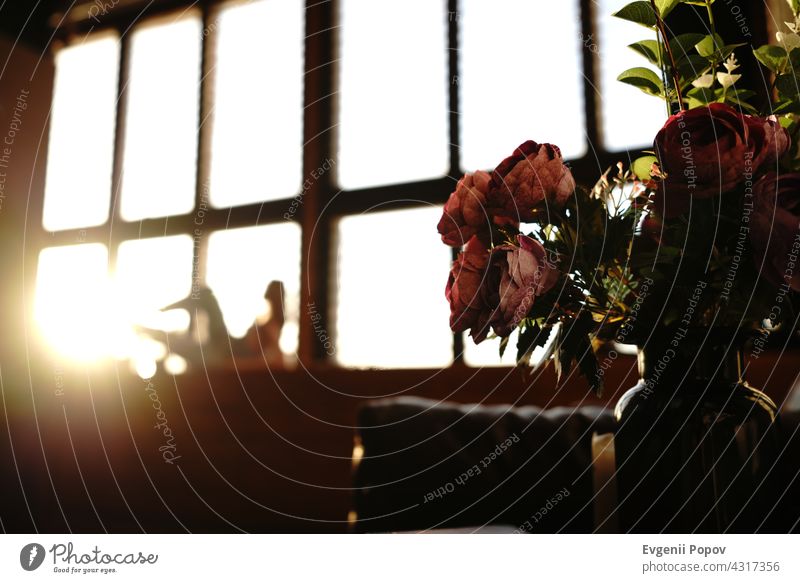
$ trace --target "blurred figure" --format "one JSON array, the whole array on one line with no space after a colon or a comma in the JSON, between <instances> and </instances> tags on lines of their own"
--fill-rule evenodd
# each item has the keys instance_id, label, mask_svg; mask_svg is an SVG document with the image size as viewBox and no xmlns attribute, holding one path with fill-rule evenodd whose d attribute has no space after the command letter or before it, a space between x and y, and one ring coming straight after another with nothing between
<instances>
[{"instance_id":1,"label":"blurred figure","mask_svg":"<svg viewBox=\"0 0 800 583\"><path fill-rule=\"evenodd\" d=\"M161 309L162 312L178 309L185 309L189 314L189 326L186 332L178 333L167 333L149 328L140 327L139 331L145 333L155 339L166 344L169 353L178 355L184 359L190 369L201 369L205 366L212 366L229 361L232 352L236 352L243 340L229 337L218 301L210 288L204 286L185 298Z\"/></svg>"},{"instance_id":2,"label":"blurred figure","mask_svg":"<svg viewBox=\"0 0 800 583\"><path fill-rule=\"evenodd\" d=\"M279 341L285 322L285 312L284 308L285 296L284 284L280 281L274 280L269 283L265 292L264 297L269 306L269 317L251 328L246 337L248 347L252 354L260 354L270 368L277 368L282 369L286 367L285 356L280 348Z\"/></svg>"},{"instance_id":3,"label":"blurred figure","mask_svg":"<svg viewBox=\"0 0 800 583\"><path fill-rule=\"evenodd\" d=\"M181 346L182 342L175 343L171 334L169 344L170 352L178 353L193 365L202 366L204 361L206 365L216 364L230 359L232 339L228 335L220 306L212 290L206 286L202 286L188 297L163 308L162 311L177 309L185 309L189 312L190 322L187 334L184 338L188 341L188 346ZM196 353L188 356L183 351ZM202 356L199 352L202 347ZM175 340L182 338L178 336Z\"/></svg>"}]
</instances>

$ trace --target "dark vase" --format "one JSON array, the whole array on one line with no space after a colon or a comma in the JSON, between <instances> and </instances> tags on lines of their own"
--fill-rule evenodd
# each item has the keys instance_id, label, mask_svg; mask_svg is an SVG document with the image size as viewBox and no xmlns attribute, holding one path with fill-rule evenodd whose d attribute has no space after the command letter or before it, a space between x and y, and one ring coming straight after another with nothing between
<instances>
[{"instance_id":1,"label":"dark vase","mask_svg":"<svg viewBox=\"0 0 800 583\"><path fill-rule=\"evenodd\" d=\"M639 349L640 382L620 398L615 413L618 425L615 440L620 529L624 532L653 533L749 533L775 530L772 509L781 492L775 492L775 460L780 455L776 406L768 396L747 384L742 378L742 359L740 350L727 344L703 345L700 341L689 350L673 348L671 343L662 343Z\"/></svg>"}]
</instances>

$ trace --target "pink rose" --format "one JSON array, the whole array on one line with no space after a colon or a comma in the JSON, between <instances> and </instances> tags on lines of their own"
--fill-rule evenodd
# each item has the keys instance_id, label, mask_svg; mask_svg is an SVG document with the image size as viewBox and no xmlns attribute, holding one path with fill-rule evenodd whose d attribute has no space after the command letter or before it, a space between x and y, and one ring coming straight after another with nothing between
<instances>
[{"instance_id":1,"label":"pink rose","mask_svg":"<svg viewBox=\"0 0 800 583\"><path fill-rule=\"evenodd\" d=\"M779 176L775 173L770 173L757 181L753 188L753 207L750 234L756 267L761 269L762 275L776 286L786 284L796 291L800 291L800 174L796 173Z\"/></svg>"},{"instance_id":2,"label":"pink rose","mask_svg":"<svg viewBox=\"0 0 800 583\"><path fill-rule=\"evenodd\" d=\"M529 313L535 298L548 292L559 280L559 272L556 266L550 262L545 249L538 241L523 235L518 235L517 240L520 246L506 245L496 247L493 251L491 259L491 269L499 271L499 299L498 310L492 321L494 331L500 336L508 336Z\"/></svg>"},{"instance_id":3,"label":"pink rose","mask_svg":"<svg viewBox=\"0 0 800 583\"><path fill-rule=\"evenodd\" d=\"M490 256L489 251L479 237L473 236L453 264L445 292L451 308L450 327L456 333L471 329L471 335L476 344L482 342L487 336L491 319L496 307L496 296L493 300L489 291L491 287L497 288L497 284L490 286L488 269Z\"/></svg>"},{"instance_id":4,"label":"pink rose","mask_svg":"<svg viewBox=\"0 0 800 583\"><path fill-rule=\"evenodd\" d=\"M659 189L656 207L663 207L664 216L675 216L688 207L688 196L706 198L732 190L765 165L773 163L786 152L790 144L789 135L779 124L774 116L763 118L746 115L725 104L714 103L708 106L683 111L670 117L655 138L654 147L660 162L661 171L667 175Z\"/></svg>"},{"instance_id":5,"label":"pink rose","mask_svg":"<svg viewBox=\"0 0 800 583\"><path fill-rule=\"evenodd\" d=\"M546 201L561 207L573 193L576 185L569 168L565 167L559 147L549 144L538 144L532 141L526 141L515 150L513 154L498 165L492 175L492 182L489 197L490 205L511 219L525 222L534 220L534 208Z\"/></svg>"},{"instance_id":6,"label":"pink rose","mask_svg":"<svg viewBox=\"0 0 800 583\"><path fill-rule=\"evenodd\" d=\"M504 224L508 221L494 221L493 212L487 208L487 194L491 179L490 175L482 170L472 174L467 174L459 180L455 190L450 196L444 208L444 212L438 224L437 228L442 237L442 241L449 246L461 247L475 235L479 235L488 244L491 224ZM515 228L519 223L513 225Z\"/></svg>"}]
</instances>

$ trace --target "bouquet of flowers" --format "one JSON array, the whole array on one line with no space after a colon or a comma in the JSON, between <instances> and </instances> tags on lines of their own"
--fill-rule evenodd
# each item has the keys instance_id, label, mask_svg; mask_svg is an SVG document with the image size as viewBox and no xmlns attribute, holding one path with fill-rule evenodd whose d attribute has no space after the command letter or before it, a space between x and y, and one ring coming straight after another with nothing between
<instances>
[{"instance_id":1,"label":"bouquet of flowers","mask_svg":"<svg viewBox=\"0 0 800 583\"><path fill-rule=\"evenodd\" d=\"M664 100L669 118L655 137L652 150L625 167L621 163L605 172L591 189L577 185L557 146L527 141L490 172L479 171L462 176L446 204L438 228L444 244L461 249L449 275L446 290L451 309L450 325L454 332L468 331L475 343L497 336L502 356L512 332L518 329L517 362L527 364L535 347L545 347L543 362L553 361L559 376L576 364L596 391L602 390L603 367L596 354L610 341L643 345L655 334L683 337L720 330L748 333L757 342L779 326L794 329L798 323L792 300L800 288L800 75L800 0L788 0L795 18L777 38L779 44L762 46L753 52L772 82L761 94L743 86L736 53L744 45L726 44L714 29L713 0L651 0L630 3L614 15L651 29L653 37L629 46L656 68L639 67L623 72L618 79ZM707 8L711 34L668 35L663 19L681 3Z\"/></svg>"}]
</instances>

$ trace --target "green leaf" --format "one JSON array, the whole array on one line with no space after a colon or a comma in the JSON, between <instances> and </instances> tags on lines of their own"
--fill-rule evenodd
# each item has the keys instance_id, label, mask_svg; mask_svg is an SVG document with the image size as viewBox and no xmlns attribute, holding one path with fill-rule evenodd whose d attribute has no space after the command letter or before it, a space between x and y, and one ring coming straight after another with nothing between
<instances>
[{"instance_id":1,"label":"green leaf","mask_svg":"<svg viewBox=\"0 0 800 583\"><path fill-rule=\"evenodd\" d=\"M757 95L754 91L747 89L733 88L735 89L729 89L727 93L728 97L734 97L741 100L745 100L750 99Z\"/></svg>"},{"instance_id":2,"label":"green leaf","mask_svg":"<svg viewBox=\"0 0 800 583\"><path fill-rule=\"evenodd\" d=\"M789 60L792 67L797 72L798 69L800 69L800 48L794 48L789 51Z\"/></svg>"},{"instance_id":3,"label":"green leaf","mask_svg":"<svg viewBox=\"0 0 800 583\"><path fill-rule=\"evenodd\" d=\"M790 99L797 99L800 91L799 84L800 86L800 80L792 73L789 74L781 75L776 78L776 82L775 84L781 96Z\"/></svg>"},{"instance_id":4,"label":"green leaf","mask_svg":"<svg viewBox=\"0 0 800 583\"><path fill-rule=\"evenodd\" d=\"M505 352L509 341L509 337L505 337L501 339L501 340L499 348L499 355L502 360L502 358Z\"/></svg>"},{"instance_id":5,"label":"green leaf","mask_svg":"<svg viewBox=\"0 0 800 583\"><path fill-rule=\"evenodd\" d=\"M650 171L653 163L658 161L655 156L644 156L635 160L631 166L631 170L640 180L645 181L650 179L651 177Z\"/></svg>"},{"instance_id":6,"label":"green leaf","mask_svg":"<svg viewBox=\"0 0 800 583\"><path fill-rule=\"evenodd\" d=\"M710 59L720 52L724 46L724 42L719 35L713 34L715 35L707 35L694 46L700 56Z\"/></svg>"},{"instance_id":7,"label":"green leaf","mask_svg":"<svg viewBox=\"0 0 800 583\"><path fill-rule=\"evenodd\" d=\"M630 3L612 15L618 18L631 21L651 29L656 27L657 21L652 7L650 3L646 1L641 0Z\"/></svg>"},{"instance_id":8,"label":"green leaf","mask_svg":"<svg viewBox=\"0 0 800 583\"><path fill-rule=\"evenodd\" d=\"M800 12L800 0L787 0L790 7L793 13L796 15Z\"/></svg>"},{"instance_id":9,"label":"green leaf","mask_svg":"<svg viewBox=\"0 0 800 583\"><path fill-rule=\"evenodd\" d=\"M686 87L709 70L708 61L698 55L691 55L683 58L677 65L682 88Z\"/></svg>"},{"instance_id":10,"label":"green leaf","mask_svg":"<svg viewBox=\"0 0 800 583\"><path fill-rule=\"evenodd\" d=\"M653 95L661 97L664 93L662 81L659 78L656 73L649 69L641 67L637 67L625 71L618 76L618 81L631 85L638 88L644 92Z\"/></svg>"},{"instance_id":11,"label":"green leaf","mask_svg":"<svg viewBox=\"0 0 800 583\"><path fill-rule=\"evenodd\" d=\"M783 100L774 106L770 113L776 115L780 114L789 113L800 114L800 103L794 100ZM786 118L785 118L781 117L780 119L782 127Z\"/></svg>"},{"instance_id":12,"label":"green leaf","mask_svg":"<svg viewBox=\"0 0 800 583\"><path fill-rule=\"evenodd\" d=\"M749 114L754 115L758 115L759 113L757 109L748 103L744 101L740 98L734 95L725 95L725 102L739 107Z\"/></svg>"},{"instance_id":13,"label":"green leaf","mask_svg":"<svg viewBox=\"0 0 800 583\"><path fill-rule=\"evenodd\" d=\"M660 67L661 63L660 54L663 54L663 45L657 41L653 40L644 40L628 45L630 48L646 58L652 63ZM661 52L659 51L659 47L661 47Z\"/></svg>"},{"instance_id":14,"label":"green leaf","mask_svg":"<svg viewBox=\"0 0 800 583\"><path fill-rule=\"evenodd\" d=\"M700 55L712 63L720 63L726 59L733 53L735 49L745 45L741 43L729 45L724 45L720 36L715 34L714 36L708 35L694 46Z\"/></svg>"},{"instance_id":15,"label":"green leaf","mask_svg":"<svg viewBox=\"0 0 800 583\"><path fill-rule=\"evenodd\" d=\"M701 107L717 101L718 96L715 90L707 88L694 88L685 95L689 101L690 108Z\"/></svg>"},{"instance_id":16,"label":"green leaf","mask_svg":"<svg viewBox=\"0 0 800 583\"><path fill-rule=\"evenodd\" d=\"M527 326L520 332L517 343L517 352L516 361L518 365L528 365L534 349L538 346L544 345L548 338L549 334L541 329L537 324Z\"/></svg>"},{"instance_id":17,"label":"green leaf","mask_svg":"<svg viewBox=\"0 0 800 583\"><path fill-rule=\"evenodd\" d=\"M684 33L686 34L677 35L669 41L671 50L676 61L688 55L690 51L695 50L695 46L705 38L705 35L698 33Z\"/></svg>"},{"instance_id":18,"label":"green leaf","mask_svg":"<svg viewBox=\"0 0 800 583\"><path fill-rule=\"evenodd\" d=\"M580 337L577 344L577 349L575 357L577 361L578 369L584 376L587 380L597 396L601 396L604 388L603 377L600 371L595 353L592 347L590 336L587 334Z\"/></svg>"},{"instance_id":19,"label":"green leaf","mask_svg":"<svg viewBox=\"0 0 800 583\"><path fill-rule=\"evenodd\" d=\"M756 58L771 71L777 73L782 72L787 62L788 56L786 50L780 46L770 45L765 45L753 51Z\"/></svg>"},{"instance_id":20,"label":"green leaf","mask_svg":"<svg viewBox=\"0 0 800 583\"><path fill-rule=\"evenodd\" d=\"M559 383L564 374L569 372L572 367L572 363L577 361L580 372L589 371L589 365L582 363L588 352L592 359L594 356L589 335L597 326L588 312L581 311L578 316L562 324L562 328L555 354L554 362ZM588 382L592 383L594 379L590 378Z\"/></svg>"},{"instance_id":21,"label":"green leaf","mask_svg":"<svg viewBox=\"0 0 800 583\"><path fill-rule=\"evenodd\" d=\"M656 5L662 18L665 18L676 6L682 2L682 0L656 0Z\"/></svg>"}]
</instances>

